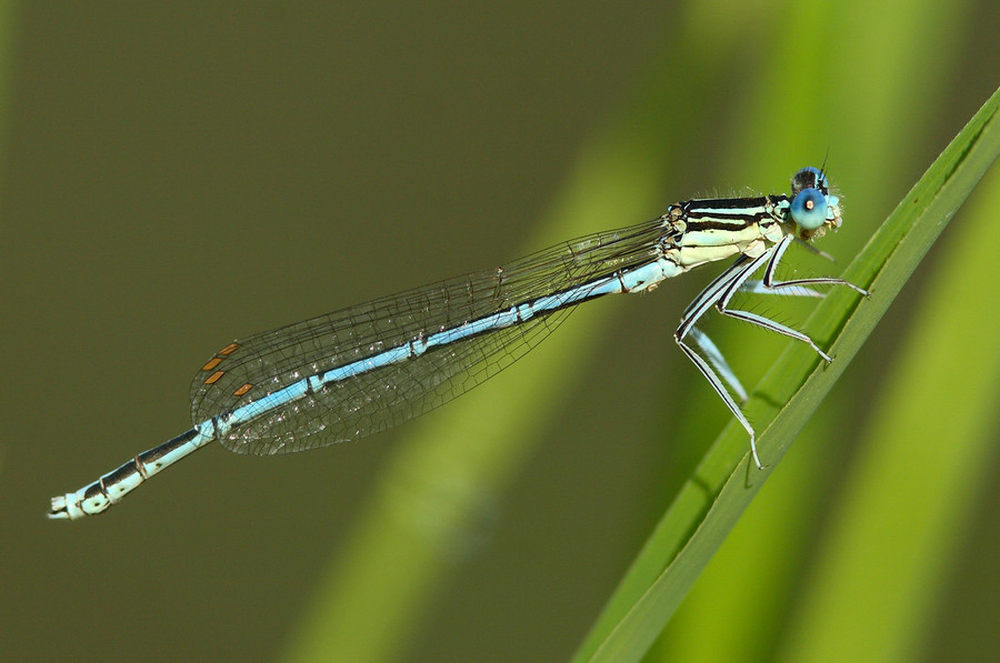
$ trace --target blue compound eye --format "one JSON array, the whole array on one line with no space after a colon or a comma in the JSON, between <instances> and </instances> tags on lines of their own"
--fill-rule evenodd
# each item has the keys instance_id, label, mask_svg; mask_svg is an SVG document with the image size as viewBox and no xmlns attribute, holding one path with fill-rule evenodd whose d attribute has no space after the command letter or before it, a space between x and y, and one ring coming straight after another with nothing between
<instances>
[{"instance_id":1,"label":"blue compound eye","mask_svg":"<svg viewBox=\"0 0 1000 663\"><path fill-rule=\"evenodd\" d=\"M825 223L827 216L827 198L818 190L814 188L805 188L797 193L791 203L790 210L792 218L799 227L804 230L815 230Z\"/></svg>"}]
</instances>

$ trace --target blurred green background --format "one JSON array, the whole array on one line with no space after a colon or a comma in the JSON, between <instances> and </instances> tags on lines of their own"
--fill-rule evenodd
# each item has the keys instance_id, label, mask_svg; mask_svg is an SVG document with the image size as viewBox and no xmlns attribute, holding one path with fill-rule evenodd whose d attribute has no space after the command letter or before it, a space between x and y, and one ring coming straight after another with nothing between
<instances>
[{"instance_id":1,"label":"blurred green background","mask_svg":"<svg viewBox=\"0 0 1000 663\"><path fill-rule=\"evenodd\" d=\"M573 653L679 484L730 417L670 338L684 305L715 273L710 267L646 295L586 305L525 360L448 408L362 443L263 461L209 448L156 479L104 516L72 524L45 521L46 503L188 427L187 381L210 353L231 339L432 280L498 264L558 240L649 219L680 198L784 191L795 169L824 161L845 202L845 227L821 245L839 264L802 262L818 272L840 269L1000 81L1000 15L994 1L898 2L865 2L513 3L478 6L425 3L311 4L0 4L2 326L6 383L0 419L0 484L5 503L0 570L0 656L5 660L100 660L124 654L147 660L564 660ZM790 452L649 655L649 660L942 660L993 660L1000 647L1000 544L997 436L998 367L991 352L998 325L995 258L990 253L1000 182L995 171L984 180ZM711 321L707 328L751 386L786 343L732 322ZM907 463L911 455L961 464L949 485ZM763 302L760 309L794 323L801 310ZM878 442L900 445L879 461Z\"/></svg>"}]
</instances>

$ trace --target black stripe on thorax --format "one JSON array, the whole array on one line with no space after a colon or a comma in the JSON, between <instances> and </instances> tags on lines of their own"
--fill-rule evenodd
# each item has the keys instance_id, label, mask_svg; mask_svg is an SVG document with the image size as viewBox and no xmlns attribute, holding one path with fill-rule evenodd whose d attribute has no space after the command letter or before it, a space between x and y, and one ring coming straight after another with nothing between
<instances>
[{"instance_id":1,"label":"black stripe on thorax","mask_svg":"<svg viewBox=\"0 0 1000 663\"><path fill-rule=\"evenodd\" d=\"M765 196L751 198L735 198L713 199L697 199L688 201L681 204L686 213L693 209L702 208L725 209L737 210L758 207L762 207L767 204L769 198Z\"/></svg>"},{"instance_id":2,"label":"black stripe on thorax","mask_svg":"<svg viewBox=\"0 0 1000 663\"><path fill-rule=\"evenodd\" d=\"M768 210L772 208L774 201L767 197L730 199L709 199L693 200L682 204L687 230L722 230L741 231L752 225L775 219Z\"/></svg>"}]
</instances>

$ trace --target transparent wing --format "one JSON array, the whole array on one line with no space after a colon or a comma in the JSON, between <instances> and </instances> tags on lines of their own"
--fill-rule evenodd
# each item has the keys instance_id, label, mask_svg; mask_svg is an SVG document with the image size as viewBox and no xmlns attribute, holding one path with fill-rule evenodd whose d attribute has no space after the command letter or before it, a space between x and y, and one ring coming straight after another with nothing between
<instances>
[{"instance_id":1,"label":"transparent wing","mask_svg":"<svg viewBox=\"0 0 1000 663\"><path fill-rule=\"evenodd\" d=\"M646 262L655 254L663 221L656 219L636 226L585 236L539 252L493 270L458 277L375 300L238 340L219 351L195 376L191 388L192 416L196 424L253 402L309 376L355 362L417 339L567 288ZM464 393L513 363L552 331L569 314L567 308L516 325L432 349L412 359L378 368L346 379L267 412L231 431L219 441L233 452L261 455L293 452L364 437L420 415Z\"/></svg>"}]
</instances>

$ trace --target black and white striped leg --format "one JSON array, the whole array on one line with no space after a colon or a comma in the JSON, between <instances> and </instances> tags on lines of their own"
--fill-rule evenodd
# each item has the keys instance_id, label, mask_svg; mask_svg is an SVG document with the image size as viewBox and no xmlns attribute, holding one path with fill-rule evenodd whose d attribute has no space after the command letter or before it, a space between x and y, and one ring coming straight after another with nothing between
<instances>
[{"instance_id":1,"label":"black and white striped leg","mask_svg":"<svg viewBox=\"0 0 1000 663\"><path fill-rule=\"evenodd\" d=\"M812 339L804 333L760 315L746 311L728 308L728 304L735 293L741 289L743 283L735 282L730 284L716 304L716 308L723 314L806 343L828 363L832 361L831 357L816 345ZM866 291L844 280L828 277L819 277L778 282L775 278L776 269L786 249L794 237L786 235L775 247L767 262L762 283L764 288L780 292L781 288L799 288L809 285L845 285L865 295Z\"/></svg>"},{"instance_id":2,"label":"black and white striped leg","mask_svg":"<svg viewBox=\"0 0 1000 663\"><path fill-rule=\"evenodd\" d=\"M723 401L727 407L749 434L752 457L758 468L763 469L756 447L755 431L724 384L723 379L732 387L739 382L715 345L702 333L693 327L708 310L717 305L730 289L737 289L758 269L768 260L773 249L756 258L741 256L722 274L710 283L692 302L685 311L680 325L675 333L675 340L681 349L695 365ZM689 335L706 354L708 362L684 341ZM735 391L745 398L745 392L740 385ZM720 379L720 373L725 377Z\"/></svg>"},{"instance_id":3,"label":"black and white striped leg","mask_svg":"<svg viewBox=\"0 0 1000 663\"><path fill-rule=\"evenodd\" d=\"M803 286L797 285L790 287L769 287L764 284L763 280L759 279L749 279L740 287L739 292L753 294L808 297L821 298L825 297L825 293Z\"/></svg>"},{"instance_id":4,"label":"black and white striped leg","mask_svg":"<svg viewBox=\"0 0 1000 663\"><path fill-rule=\"evenodd\" d=\"M784 281L776 281L775 276L778 265L785 251L794 238L786 235L775 247L774 253L768 262L761 284L764 292L770 290L774 294L779 294L782 289L795 289L810 285L840 285L848 287L865 296L869 295L867 291L845 280L831 277L817 277ZM816 295L822 296L821 292ZM816 292L807 288L811 292Z\"/></svg>"},{"instance_id":5,"label":"black and white striped leg","mask_svg":"<svg viewBox=\"0 0 1000 663\"><path fill-rule=\"evenodd\" d=\"M752 457L758 468L763 469L756 447L755 431L740 409L726 385L741 399L746 400L746 392L719 350L711 340L694 326L713 306L722 314L778 333L806 343L827 362L833 361L808 335L765 317L746 311L727 308L736 292L820 297L825 296L809 287L813 285L844 285L867 297L867 291L842 279L827 277L820 277L780 281L775 278L776 270L785 251L794 238L787 236L756 259L742 255L731 266L708 285L685 310L680 325L675 333L675 341L708 381L727 407L749 434ZM750 280L750 276L766 264L762 281ZM689 336L705 356L703 357L684 341Z\"/></svg>"},{"instance_id":6,"label":"black and white striped leg","mask_svg":"<svg viewBox=\"0 0 1000 663\"><path fill-rule=\"evenodd\" d=\"M808 335L765 317L748 311L728 308L729 302L742 285L742 280L734 280L717 300L715 306L719 312L725 315L795 339L807 344L828 363L832 360ZM776 245L768 259L763 282L766 287L772 289L789 285L800 286L804 283L829 283L827 279L804 279L799 281L776 284L773 280L773 274L784 250L792 240L792 236L787 236ZM743 280L750 275L746 274Z\"/></svg>"}]
</instances>

